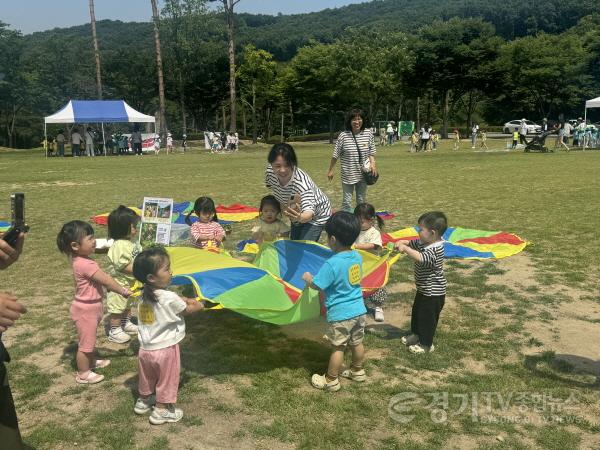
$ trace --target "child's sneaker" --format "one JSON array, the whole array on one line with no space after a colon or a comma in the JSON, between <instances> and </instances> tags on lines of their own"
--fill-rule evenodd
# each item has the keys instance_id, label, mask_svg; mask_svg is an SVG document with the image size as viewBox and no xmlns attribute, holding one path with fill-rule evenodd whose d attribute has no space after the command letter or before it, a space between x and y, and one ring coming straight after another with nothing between
<instances>
[{"instance_id":1,"label":"child's sneaker","mask_svg":"<svg viewBox=\"0 0 600 450\"><path fill-rule=\"evenodd\" d=\"M126 324L122 327L123 331L129 334L137 335L138 331L138 327L134 323L129 320L127 320Z\"/></svg>"},{"instance_id":2,"label":"child's sneaker","mask_svg":"<svg viewBox=\"0 0 600 450\"><path fill-rule=\"evenodd\" d=\"M332 381L327 381L326 376L318 374L313 374L311 381L312 386L318 389L324 390L328 392L335 392L342 388L338 378Z\"/></svg>"},{"instance_id":3,"label":"child's sneaker","mask_svg":"<svg viewBox=\"0 0 600 450\"><path fill-rule=\"evenodd\" d=\"M374 311L374 320L377 322L384 322L384 316L383 309L380 307L376 307Z\"/></svg>"},{"instance_id":4,"label":"child's sneaker","mask_svg":"<svg viewBox=\"0 0 600 450\"><path fill-rule=\"evenodd\" d=\"M156 425L160 425L168 422L171 423L178 422L183 416L183 411L177 408L173 405L169 405L168 409L160 409L154 408L153 412L149 417L149 423Z\"/></svg>"},{"instance_id":5,"label":"child's sneaker","mask_svg":"<svg viewBox=\"0 0 600 450\"><path fill-rule=\"evenodd\" d=\"M151 411L156 402L155 397L156 396L152 395L144 399L142 398L137 398L134 408L134 412L139 415L143 415Z\"/></svg>"},{"instance_id":6,"label":"child's sneaker","mask_svg":"<svg viewBox=\"0 0 600 450\"><path fill-rule=\"evenodd\" d=\"M417 344L419 341L419 336L415 334L410 334L412 335L407 335L402 337L401 340L402 344L406 345L407 346L411 346Z\"/></svg>"},{"instance_id":7,"label":"child's sneaker","mask_svg":"<svg viewBox=\"0 0 600 450\"><path fill-rule=\"evenodd\" d=\"M433 344L429 347L423 345L419 344L411 345L409 347L409 351L415 354L429 353L433 352L435 348Z\"/></svg>"},{"instance_id":8,"label":"child's sneaker","mask_svg":"<svg viewBox=\"0 0 600 450\"><path fill-rule=\"evenodd\" d=\"M104 376L100 374L98 374L92 371L88 371L86 376L84 376L78 373L77 372L76 378L76 382L79 384L95 384L100 382L104 380Z\"/></svg>"},{"instance_id":9,"label":"child's sneaker","mask_svg":"<svg viewBox=\"0 0 600 450\"><path fill-rule=\"evenodd\" d=\"M95 362L93 369L104 368L111 364L111 360L109 359L97 359Z\"/></svg>"},{"instance_id":10,"label":"child's sneaker","mask_svg":"<svg viewBox=\"0 0 600 450\"><path fill-rule=\"evenodd\" d=\"M109 341L120 344L124 344L130 341L132 339L131 338L128 334L124 332L122 328L118 327L119 328L113 328L109 331L108 338Z\"/></svg>"},{"instance_id":11,"label":"child's sneaker","mask_svg":"<svg viewBox=\"0 0 600 450\"><path fill-rule=\"evenodd\" d=\"M362 369L358 371L354 371L350 369L346 369L341 372L340 375L341 376L345 378L350 379L357 382L363 382L365 381L367 377L365 372L364 369Z\"/></svg>"}]
</instances>

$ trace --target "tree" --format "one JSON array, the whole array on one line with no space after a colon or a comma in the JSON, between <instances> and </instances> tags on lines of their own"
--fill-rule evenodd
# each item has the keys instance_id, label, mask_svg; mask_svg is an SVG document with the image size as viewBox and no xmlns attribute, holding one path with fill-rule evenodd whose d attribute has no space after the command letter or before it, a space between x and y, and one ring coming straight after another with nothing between
<instances>
[{"instance_id":1,"label":"tree","mask_svg":"<svg viewBox=\"0 0 600 450\"><path fill-rule=\"evenodd\" d=\"M273 60L273 55L261 49L257 49L251 45L244 47L243 62L236 73L240 80L242 101L249 106L252 114L253 144L257 142L258 131L257 110L263 106L268 98L276 73L276 64Z\"/></svg>"},{"instance_id":2,"label":"tree","mask_svg":"<svg viewBox=\"0 0 600 450\"><path fill-rule=\"evenodd\" d=\"M161 45L159 27L159 15L157 5L157 0L151 0L153 16L156 59L158 79L159 99L159 106L160 134L165 142L167 129L166 118L165 96L163 71L161 49Z\"/></svg>"},{"instance_id":3,"label":"tree","mask_svg":"<svg viewBox=\"0 0 600 450\"><path fill-rule=\"evenodd\" d=\"M98 99L102 99L103 95L102 88L101 67L100 62L100 57L98 44L96 30L96 22L94 8L94 0L89 0L89 4L91 23L93 42L94 52L95 56L96 72L96 80L98 96Z\"/></svg>"}]
</instances>

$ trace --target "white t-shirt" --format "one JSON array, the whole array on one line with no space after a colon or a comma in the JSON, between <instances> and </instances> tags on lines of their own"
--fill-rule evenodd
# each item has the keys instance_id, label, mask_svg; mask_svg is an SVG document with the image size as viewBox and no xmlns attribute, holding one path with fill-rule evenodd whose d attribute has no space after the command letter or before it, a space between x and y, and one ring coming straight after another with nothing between
<instances>
[{"instance_id":1,"label":"white t-shirt","mask_svg":"<svg viewBox=\"0 0 600 450\"><path fill-rule=\"evenodd\" d=\"M187 303L176 294L170 291L158 289L154 291L157 298L157 302L153 303L149 301L141 301L138 306L138 338L140 343L140 347L145 350L156 350L169 347L178 343L185 337L185 324L184 319L179 315L186 309Z\"/></svg>"},{"instance_id":2,"label":"white t-shirt","mask_svg":"<svg viewBox=\"0 0 600 450\"><path fill-rule=\"evenodd\" d=\"M82 137L81 136L78 132L76 132L71 135L71 139L72 143L77 145L81 144Z\"/></svg>"},{"instance_id":3,"label":"white t-shirt","mask_svg":"<svg viewBox=\"0 0 600 450\"><path fill-rule=\"evenodd\" d=\"M358 237L355 242L355 244L374 244L382 248L382 240L380 231L373 226L367 230L361 231Z\"/></svg>"},{"instance_id":4,"label":"white t-shirt","mask_svg":"<svg viewBox=\"0 0 600 450\"><path fill-rule=\"evenodd\" d=\"M87 145L91 145L94 143L94 139L93 135L91 131L86 131L85 136L86 143Z\"/></svg>"}]
</instances>

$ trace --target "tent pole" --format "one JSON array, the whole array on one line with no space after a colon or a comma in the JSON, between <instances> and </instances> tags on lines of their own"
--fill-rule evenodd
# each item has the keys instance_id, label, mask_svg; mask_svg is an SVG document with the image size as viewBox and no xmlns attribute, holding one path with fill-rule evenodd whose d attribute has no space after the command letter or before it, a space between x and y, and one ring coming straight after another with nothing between
<instances>
[{"instance_id":1,"label":"tent pole","mask_svg":"<svg viewBox=\"0 0 600 450\"><path fill-rule=\"evenodd\" d=\"M587 126L587 106L584 111L584 121L586 124Z\"/></svg>"},{"instance_id":2,"label":"tent pole","mask_svg":"<svg viewBox=\"0 0 600 450\"><path fill-rule=\"evenodd\" d=\"M45 121L44 123L44 133L45 151L45 156L47 159L48 155L48 150L47 133L47 125Z\"/></svg>"},{"instance_id":3,"label":"tent pole","mask_svg":"<svg viewBox=\"0 0 600 450\"><path fill-rule=\"evenodd\" d=\"M107 156L106 147L105 132L104 127L104 123L101 123L102 131L103 140L103 144L104 156Z\"/></svg>"}]
</instances>

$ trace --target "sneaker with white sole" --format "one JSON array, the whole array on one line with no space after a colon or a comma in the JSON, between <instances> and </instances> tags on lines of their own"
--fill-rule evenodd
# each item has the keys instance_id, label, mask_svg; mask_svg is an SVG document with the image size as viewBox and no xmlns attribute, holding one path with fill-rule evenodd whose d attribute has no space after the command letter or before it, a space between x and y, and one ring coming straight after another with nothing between
<instances>
[{"instance_id":1,"label":"sneaker with white sole","mask_svg":"<svg viewBox=\"0 0 600 450\"><path fill-rule=\"evenodd\" d=\"M374 311L374 320L377 322L384 322L384 316L383 309L380 307L376 307Z\"/></svg>"},{"instance_id":2,"label":"sneaker with white sole","mask_svg":"<svg viewBox=\"0 0 600 450\"><path fill-rule=\"evenodd\" d=\"M359 371L354 371L350 369L346 369L341 372L340 375L341 376L345 378L350 379L357 382L362 382L366 381L367 377L364 369L360 369Z\"/></svg>"},{"instance_id":3,"label":"sneaker with white sole","mask_svg":"<svg viewBox=\"0 0 600 450\"><path fill-rule=\"evenodd\" d=\"M338 391L341 387L341 385L338 378L332 381L327 381L326 376L318 374L313 374L311 381L312 386L317 389L323 390L329 392L334 392Z\"/></svg>"},{"instance_id":4,"label":"sneaker with white sole","mask_svg":"<svg viewBox=\"0 0 600 450\"><path fill-rule=\"evenodd\" d=\"M92 371L88 371L84 376L81 374L77 373L76 376L76 382L79 384L95 384L100 382L104 380L104 375L98 374Z\"/></svg>"},{"instance_id":5,"label":"sneaker with white sole","mask_svg":"<svg viewBox=\"0 0 600 450\"><path fill-rule=\"evenodd\" d=\"M402 336L401 341L403 345L410 346L419 343L419 336L415 334L411 334L411 335Z\"/></svg>"},{"instance_id":6,"label":"sneaker with white sole","mask_svg":"<svg viewBox=\"0 0 600 450\"><path fill-rule=\"evenodd\" d=\"M134 406L134 412L139 415L142 415L152 411L154 406L156 402L155 396L152 395L146 398L138 398Z\"/></svg>"},{"instance_id":7,"label":"sneaker with white sole","mask_svg":"<svg viewBox=\"0 0 600 450\"><path fill-rule=\"evenodd\" d=\"M126 333L120 327L118 328L114 328L110 330L108 336L108 340L115 343L122 344L128 343L131 339L131 337Z\"/></svg>"},{"instance_id":8,"label":"sneaker with white sole","mask_svg":"<svg viewBox=\"0 0 600 450\"><path fill-rule=\"evenodd\" d=\"M134 323L129 320L128 320L124 326L122 326L123 331L127 333L128 334L137 335L138 331L138 327Z\"/></svg>"},{"instance_id":9,"label":"sneaker with white sole","mask_svg":"<svg viewBox=\"0 0 600 450\"><path fill-rule=\"evenodd\" d=\"M177 408L173 405L169 405L168 409L159 409L155 407L152 413L149 417L149 422L154 425L160 425L166 423L171 423L178 422L183 416L183 411Z\"/></svg>"},{"instance_id":10,"label":"sneaker with white sole","mask_svg":"<svg viewBox=\"0 0 600 450\"><path fill-rule=\"evenodd\" d=\"M412 353L416 354L429 353L433 352L435 348L433 344L429 347L419 344L409 346L409 351Z\"/></svg>"}]
</instances>

